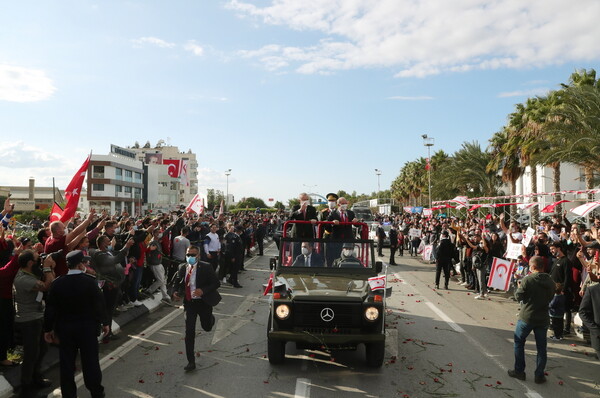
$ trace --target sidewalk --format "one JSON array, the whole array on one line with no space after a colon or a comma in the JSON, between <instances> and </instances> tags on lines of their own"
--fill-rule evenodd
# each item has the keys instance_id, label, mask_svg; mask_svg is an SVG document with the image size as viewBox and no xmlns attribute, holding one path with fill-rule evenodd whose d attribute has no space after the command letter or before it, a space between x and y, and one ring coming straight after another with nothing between
<instances>
[{"instance_id":1,"label":"sidewalk","mask_svg":"<svg viewBox=\"0 0 600 398\"><path fill-rule=\"evenodd\" d=\"M143 305L131 308L124 312L113 318L112 330L115 334L119 333L122 327L131 322L146 314L154 311L160 306L166 304L161 304L161 294L156 294L154 299L149 298L142 301ZM5 368L0 375L0 398L6 398L11 397L14 392L20 385L20 366L10 368ZM49 345L47 354L45 356L42 365L42 373L54 366L59 364L58 346Z\"/></svg>"}]
</instances>

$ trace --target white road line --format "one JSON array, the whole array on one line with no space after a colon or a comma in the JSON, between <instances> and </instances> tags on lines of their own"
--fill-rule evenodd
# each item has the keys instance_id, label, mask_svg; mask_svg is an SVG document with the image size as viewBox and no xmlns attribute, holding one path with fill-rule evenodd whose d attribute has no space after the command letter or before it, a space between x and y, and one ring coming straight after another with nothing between
<instances>
[{"instance_id":1,"label":"white road line","mask_svg":"<svg viewBox=\"0 0 600 398\"><path fill-rule=\"evenodd\" d=\"M297 378L295 393L294 398L309 398L310 396L310 390L311 382L309 379L303 378L299 378L298 380Z\"/></svg>"},{"instance_id":2,"label":"white road line","mask_svg":"<svg viewBox=\"0 0 600 398\"><path fill-rule=\"evenodd\" d=\"M425 302L425 304L454 330L461 333L465 333L465 330L457 324L442 311L433 304L430 302Z\"/></svg>"},{"instance_id":3,"label":"white road line","mask_svg":"<svg viewBox=\"0 0 600 398\"><path fill-rule=\"evenodd\" d=\"M131 336L132 338L121 346L105 356L100 361L100 366L102 371L103 371L117 361L117 358L122 357L146 339L142 338L136 338L142 335L147 338L151 337L155 333L178 316L183 313L181 309L177 308L167 315L140 333L139 335ZM74 378L78 388L84 386L83 375L80 371ZM60 389L55 389L53 392L53 397L61 397Z\"/></svg>"},{"instance_id":4,"label":"white road line","mask_svg":"<svg viewBox=\"0 0 600 398\"><path fill-rule=\"evenodd\" d=\"M425 302L431 310L435 313L451 327L458 332L464 333L464 336L481 352L492 361L501 369L506 372L509 369L501 362L487 351L478 341L459 326L447 315L433 304L429 302ZM525 395L529 398L543 398L543 396L531 389L523 382L517 379L514 380L527 390ZM399 279L404 280L398 273L394 273L394 276ZM417 288L410 287L411 290L418 292Z\"/></svg>"}]
</instances>

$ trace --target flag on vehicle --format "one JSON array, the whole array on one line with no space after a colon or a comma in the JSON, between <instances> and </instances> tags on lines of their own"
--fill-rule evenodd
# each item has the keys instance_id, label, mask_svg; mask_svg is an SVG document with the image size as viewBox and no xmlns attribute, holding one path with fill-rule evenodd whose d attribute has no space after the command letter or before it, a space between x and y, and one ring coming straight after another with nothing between
<instances>
[{"instance_id":1,"label":"flag on vehicle","mask_svg":"<svg viewBox=\"0 0 600 398\"><path fill-rule=\"evenodd\" d=\"M494 257L491 270L490 275L488 282L488 287L508 291L510 286L510 282L514 271L515 261L505 260L500 258Z\"/></svg>"},{"instance_id":2,"label":"flag on vehicle","mask_svg":"<svg viewBox=\"0 0 600 398\"><path fill-rule=\"evenodd\" d=\"M371 290L385 289L386 287L386 275L382 275L380 276L368 278L368 280Z\"/></svg>"},{"instance_id":3,"label":"flag on vehicle","mask_svg":"<svg viewBox=\"0 0 600 398\"><path fill-rule=\"evenodd\" d=\"M74 216L77 210L82 187L90 161L91 155L89 155L80 168L74 176L65 190L65 198L67 202L59 221L66 222Z\"/></svg>"},{"instance_id":4,"label":"flag on vehicle","mask_svg":"<svg viewBox=\"0 0 600 398\"><path fill-rule=\"evenodd\" d=\"M267 284L265 289L263 293L263 296L265 296L271 292L273 285L273 274L270 274L270 276Z\"/></svg>"}]
</instances>

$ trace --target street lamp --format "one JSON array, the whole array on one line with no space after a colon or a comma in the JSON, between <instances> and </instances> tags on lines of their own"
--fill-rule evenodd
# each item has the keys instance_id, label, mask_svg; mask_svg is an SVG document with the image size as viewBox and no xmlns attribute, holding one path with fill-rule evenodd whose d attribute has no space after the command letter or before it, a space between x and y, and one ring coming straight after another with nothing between
<instances>
[{"instance_id":1,"label":"street lamp","mask_svg":"<svg viewBox=\"0 0 600 398\"><path fill-rule=\"evenodd\" d=\"M429 207L431 210L432 206L431 193L431 160L430 149L434 144L434 138L430 137L429 138L427 134L423 134L422 137L424 146L426 146L428 151L428 156L427 160L428 166L427 165L428 175L428 185L429 203Z\"/></svg>"},{"instance_id":2,"label":"street lamp","mask_svg":"<svg viewBox=\"0 0 600 398\"><path fill-rule=\"evenodd\" d=\"M375 172L377 176L378 188L377 194L377 198L379 199L380 189L380 175L382 174L381 170L377 169L375 169Z\"/></svg>"},{"instance_id":3,"label":"street lamp","mask_svg":"<svg viewBox=\"0 0 600 398\"><path fill-rule=\"evenodd\" d=\"M226 179L227 183L226 184L226 201L225 212L229 211L228 210L228 202L229 198L228 189L228 180L229 176L231 173L232 169L229 169L225 171Z\"/></svg>"}]
</instances>

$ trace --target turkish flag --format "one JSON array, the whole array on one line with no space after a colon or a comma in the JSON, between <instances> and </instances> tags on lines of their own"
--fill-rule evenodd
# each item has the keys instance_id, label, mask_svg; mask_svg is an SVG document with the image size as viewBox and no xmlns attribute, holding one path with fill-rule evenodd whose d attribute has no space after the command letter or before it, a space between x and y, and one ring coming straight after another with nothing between
<instances>
[{"instance_id":1,"label":"turkish flag","mask_svg":"<svg viewBox=\"0 0 600 398\"><path fill-rule=\"evenodd\" d=\"M488 287L490 287L506 291L508 291L510 286L510 282L513 274L515 263L514 261L506 260L500 258L494 257L491 270L490 275L488 282Z\"/></svg>"},{"instance_id":2,"label":"turkish flag","mask_svg":"<svg viewBox=\"0 0 600 398\"><path fill-rule=\"evenodd\" d=\"M273 274L271 274L266 287L263 293L263 296L265 296L269 293L271 292L273 285Z\"/></svg>"},{"instance_id":3,"label":"turkish flag","mask_svg":"<svg viewBox=\"0 0 600 398\"><path fill-rule=\"evenodd\" d=\"M50 218L50 222L52 222L60 220L63 214L64 211L55 201L51 211Z\"/></svg>"},{"instance_id":4,"label":"turkish flag","mask_svg":"<svg viewBox=\"0 0 600 398\"><path fill-rule=\"evenodd\" d=\"M90 156L88 156L67 187L65 191L65 198L67 203L61 217L59 221L66 222L72 218L75 214L79 203L79 199L81 195L81 191L84 180L86 175L90 160Z\"/></svg>"},{"instance_id":5,"label":"turkish flag","mask_svg":"<svg viewBox=\"0 0 600 398\"><path fill-rule=\"evenodd\" d=\"M163 163L164 165L168 165L168 175L174 178L179 178L181 169L181 160L175 159L163 159Z\"/></svg>"}]
</instances>

